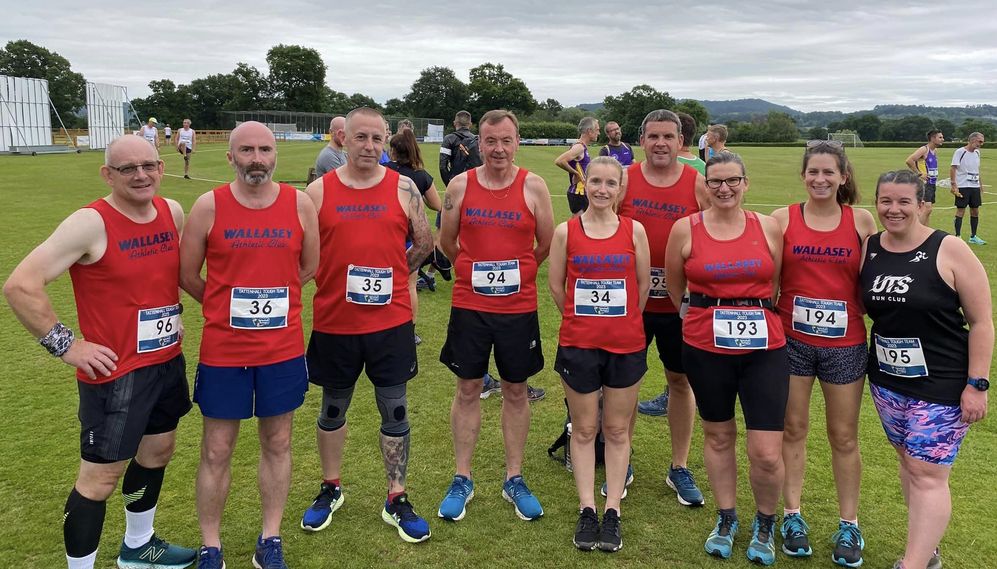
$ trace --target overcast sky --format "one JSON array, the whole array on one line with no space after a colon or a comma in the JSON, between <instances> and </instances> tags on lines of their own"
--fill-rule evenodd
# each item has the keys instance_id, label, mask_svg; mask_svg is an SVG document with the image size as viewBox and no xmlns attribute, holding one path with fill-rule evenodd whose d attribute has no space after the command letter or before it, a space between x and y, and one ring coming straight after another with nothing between
<instances>
[{"instance_id":1,"label":"overcast sky","mask_svg":"<svg viewBox=\"0 0 997 569\"><path fill-rule=\"evenodd\" d=\"M269 47L283 42L317 49L328 67L327 84L337 91L365 93L380 102L405 95L424 67L449 66L466 82L469 69L484 62L499 63L525 82L539 101L552 96L566 106L596 102L645 82L678 98L714 99L760 98L802 110L858 110L888 103L938 105L997 104L997 5L987 0L897 2L892 0L778 1L628 2L527 0L439 2L336 2L303 0L223 2L212 0L157 2L110 0L91 2L1 0L0 42L25 38L65 56L88 80L127 86L131 98L148 95L148 81L167 78L181 84L210 74L230 72L241 60L267 73L265 56Z\"/></svg>"}]
</instances>

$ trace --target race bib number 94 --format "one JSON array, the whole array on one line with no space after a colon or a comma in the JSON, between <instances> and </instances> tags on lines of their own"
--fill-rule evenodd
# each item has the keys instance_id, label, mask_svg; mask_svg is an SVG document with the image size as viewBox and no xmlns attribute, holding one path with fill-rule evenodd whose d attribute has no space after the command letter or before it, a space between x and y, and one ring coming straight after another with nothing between
<instances>
[{"instance_id":1,"label":"race bib number 94","mask_svg":"<svg viewBox=\"0 0 997 569\"><path fill-rule=\"evenodd\" d=\"M393 268L377 268L349 265L347 275L346 301L351 303L365 305L387 305L392 301L393 282Z\"/></svg>"},{"instance_id":2,"label":"race bib number 94","mask_svg":"<svg viewBox=\"0 0 997 569\"><path fill-rule=\"evenodd\" d=\"M473 262L472 267L471 283L473 291L478 294L486 296L506 296L519 293L521 280L519 264L519 260L509 260L505 261Z\"/></svg>"},{"instance_id":3,"label":"race bib number 94","mask_svg":"<svg viewBox=\"0 0 997 569\"><path fill-rule=\"evenodd\" d=\"M826 300L796 296L794 299L792 321L793 330L810 335L828 338L840 338L846 335L848 321L847 306L846 301Z\"/></svg>"},{"instance_id":4,"label":"race bib number 94","mask_svg":"<svg viewBox=\"0 0 997 569\"><path fill-rule=\"evenodd\" d=\"M239 329L261 330L283 328L287 326L287 319L289 311L289 287L261 288L233 287L231 292L230 309L230 327Z\"/></svg>"},{"instance_id":5,"label":"race bib number 94","mask_svg":"<svg viewBox=\"0 0 997 569\"><path fill-rule=\"evenodd\" d=\"M876 334L874 338L875 351L879 370L884 373L899 377L908 378L927 377L928 373L920 338L886 338Z\"/></svg>"},{"instance_id":6,"label":"race bib number 94","mask_svg":"<svg viewBox=\"0 0 997 569\"><path fill-rule=\"evenodd\" d=\"M667 298L668 296L666 285L665 269L656 267L650 267L650 281L649 298Z\"/></svg>"},{"instance_id":7,"label":"race bib number 94","mask_svg":"<svg viewBox=\"0 0 997 569\"><path fill-rule=\"evenodd\" d=\"M731 349L768 349L768 330L764 310L737 310L716 308L714 312L713 319L714 338L716 347Z\"/></svg>"},{"instance_id":8,"label":"race bib number 94","mask_svg":"<svg viewBox=\"0 0 997 569\"><path fill-rule=\"evenodd\" d=\"M176 344L180 339L180 308L178 304L173 304L165 307L142 309L138 311L137 326L137 352L142 353L158 351Z\"/></svg>"},{"instance_id":9,"label":"race bib number 94","mask_svg":"<svg viewBox=\"0 0 997 569\"><path fill-rule=\"evenodd\" d=\"M627 293L625 279L577 279L575 284L574 297L574 312L576 316L615 317L627 316Z\"/></svg>"}]
</instances>

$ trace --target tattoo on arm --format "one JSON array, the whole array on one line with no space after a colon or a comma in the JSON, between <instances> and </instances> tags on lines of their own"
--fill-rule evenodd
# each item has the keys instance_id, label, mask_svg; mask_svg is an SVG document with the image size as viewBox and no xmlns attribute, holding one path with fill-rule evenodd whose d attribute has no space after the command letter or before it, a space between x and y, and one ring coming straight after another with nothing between
<instances>
[{"instance_id":1,"label":"tattoo on arm","mask_svg":"<svg viewBox=\"0 0 997 569\"><path fill-rule=\"evenodd\" d=\"M407 433L400 437L389 436L382 433L380 435L380 445L389 487L400 487L404 488L406 480L410 441L410 434Z\"/></svg>"},{"instance_id":2,"label":"tattoo on arm","mask_svg":"<svg viewBox=\"0 0 997 569\"><path fill-rule=\"evenodd\" d=\"M432 236L424 210L422 196L414 184L407 180L402 182L400 187L409 193L408 211L409 215L409 237L413 244L406 254L409 273L417 271L432 249L433 245Z\"/></svg>"},{"instance_id":3,"label":"tattoo on arm","mask_svg":"<svg viewBox=\"0 0 997 569\"><path fill-rule=\"evenodd\" d=\"M454 206L454 205L449 195L445 195L444 199L444 203L443 205L445 210L452 210Z\"/></svg>"}]
</instances>

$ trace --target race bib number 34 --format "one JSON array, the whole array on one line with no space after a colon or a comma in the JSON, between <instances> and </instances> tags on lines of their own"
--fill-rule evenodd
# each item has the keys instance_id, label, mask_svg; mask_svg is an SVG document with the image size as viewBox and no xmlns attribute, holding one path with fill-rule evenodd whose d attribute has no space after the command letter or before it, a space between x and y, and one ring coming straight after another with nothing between
<instances>
[{"instance_id":1,"label":"race bib number 34","mask_svg":"<svg viewBox=\"0 0 997 569\"><path fill-rule=\"evenodd\" d=\"M875 351L879 370L884 373L899 377L908 378L927 377L928 373L920 338L886 338L876 334L874 338Z\"/></svg>"},{"instance_id":2,"label":"race bib number 34","mask_svg":"<svg viewBox=\"0 0 997 569\"><path fill-rule=\"evenodd\" d=\"M346 301L354 304L371 305L387 305L392 301L393 282L393 268L377 268L349 265L347 276Z\"/></svg>"},{"instance_id":3,"label":"race bib number 34","mask_svg":"<svg viewBox=\"0 0 997 569\"><path fill-rule=\"evenodd\" d=\"M282 328L286 327L289 310L289 287L262 288L233 287L231 292L230 309L230 327L238 329L260 330Z\"/></svg>"},{"instance_id":4,"label":"race bib number 34","mask_svg":"<svg viewBox=\"0 0 997 569\"><path fill-rule=\"evenodd\" d=\"M180 308L178 303L163 307L138 310L137 327L137 353L143 353L157 351L172 346L180 341Z\"/></svg>"},{"instance_id":5,"label":"race bib number 34","mask_svg":"<svg viewBox=\"0 0 997 569\"><path fill-rule=\"evenodd\" d=\"M794 299L792 321L793 330L810 335L828 338L840 338L846 335L848 321L847 306L845 301L814 299L798 296Z\"/></svg>"},{"instance_id":6,"label":"race bib number 34","mask_svg":"<svg viewBox=\"0 0 997 569\"><path fill-rule=\"evenodd\" d=\"M486 296L506 296L519 293L521 280L520 273L519 260L475 262L472 265L471 283L473 291L478 294Z\"/></svg>"},{"instance_id":7,"label":"race bib number 34","mask_svg":"<svg viewBox=\"0 0 997 569\"><path fill-rule=\"evenodd\" d=\"M668 296L666 285L665 269L656 267L650 267L650 288L648 294L649 298L667 298Z\"/></svg>"},{"instance_id":8,"label":"race bib number 34","mask_svg":"<svg viewBox=\"0 0 997 569\"><path fill-rule=\"evenodd\" d=\"M716 347L731 349L768 349L768 334L767 323L763 309L751 310L737 310L716 308L714 312L713 319L714 338Z\"/></svg>"},{"instance_id":9,"label":"race bib number 34","mask_svg":"<svg viewBox=\"0 0 997 569\"><path fill-rule=\"evenodd\" d=\"M576 316L616 317L627 316L627 293L625 279L577 279L575 284L574 297L574 312Z\"/></svg>"}]
</instances>

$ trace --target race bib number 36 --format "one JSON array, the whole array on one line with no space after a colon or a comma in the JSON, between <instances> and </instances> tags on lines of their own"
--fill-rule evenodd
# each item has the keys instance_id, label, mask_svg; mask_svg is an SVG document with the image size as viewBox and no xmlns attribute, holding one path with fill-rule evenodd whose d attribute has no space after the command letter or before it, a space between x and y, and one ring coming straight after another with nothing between
<instances>
[{"instance_id":1,"label":"race bib number 36","mask_svg":"<svg viewBox=\"0 0 997 569\"><path fill-rule=\"evenodd\" d=\"M486 296L506 296L519 293L521 280L519 264L519 260L474 262L472 266L471 284L474 292Z\"/></svg>"},{"instance_id":2,"label":"race bib number 36","mask_svg":"<svg viewBox=\"0 0 997 569\"><path fill-rule=\"evenodd\" d=\"M667 298L668 296L666 285L665 269L656 267L650 267L650 288L648 294L649 298Z\"/></svg>"},{"instance_id":3,"label":"race bib number 36","mask_svg":"<svg viewBox=\"0 0 997 569\"><path fill-rule=\"evenodd\" d=\"M178 304L168 306L139 310L137 322L137 353L143 353L157 351L176 344L180 338L180 309Z\"/></svg>"},{"instance_id":4,"label":"race bib number 36","mask_svg":"<svg viewBox=\"0 0 997 569\"><path fill-rule=\"evenodd\" d=\"M350 303L366 305L385 305L391 303L393 287L393 268L377 268L348 265L346 299Z\"/></svg>"},{"instance_id":5,"label":"race bib number 36","mask_svg":"<svg viewBox=\"0 0 997 569\"><path fill-rule=\"evenodd\" d=\"M798 296L794 299L792 321L793 330L810 335L828 338L840 338L846 335L848 321L847 306L845 301L814 299Z\"/></svg>"},{"instance_id":6,"label":"race bib number 36","mask_svg":"<svg viewBox=\"0 0 997 569\"><path fill-rule=\"evenodd\" d=\"M920 338L886 338L876 334L874 338L876 356L879 370L884 373L899 377L908 378L927 377L928 373Z\"/></svg>"},{"instance_id":7,"label":"race bib number 36","mask_svg":"<svg viewBox=\"0 0 997 569\"><path fill-rule=\"evenodd\" d=\"M764 310L734 310L717 308L714 312L713 324L715 344L716 347L731 349L768 349L768 330Z\"/></svg>"},{"instance_id":8,"label":"race bib number 36","mask_svg":"<svg viewBox=\"0 0 997 569\"><path fill-rule=\"evenodd\" d=\"M577 279L575 284L574 297L574 312L576 316L618 317L627 315L627 293L625 280L621 279Z\"/></svg>"},{"instance_id":9,"label":"race bib number 36","mask_svg":"<svg viewBox=\"0 0 997 569\"><path fill-rule=\"evenodd\" d=\"M289 308L289 287L261 288L233 287L231 292L230 311L230 327L238 329L247 329L258 330L282 328L286 327Z\"/></svg>"}]
</instances>

